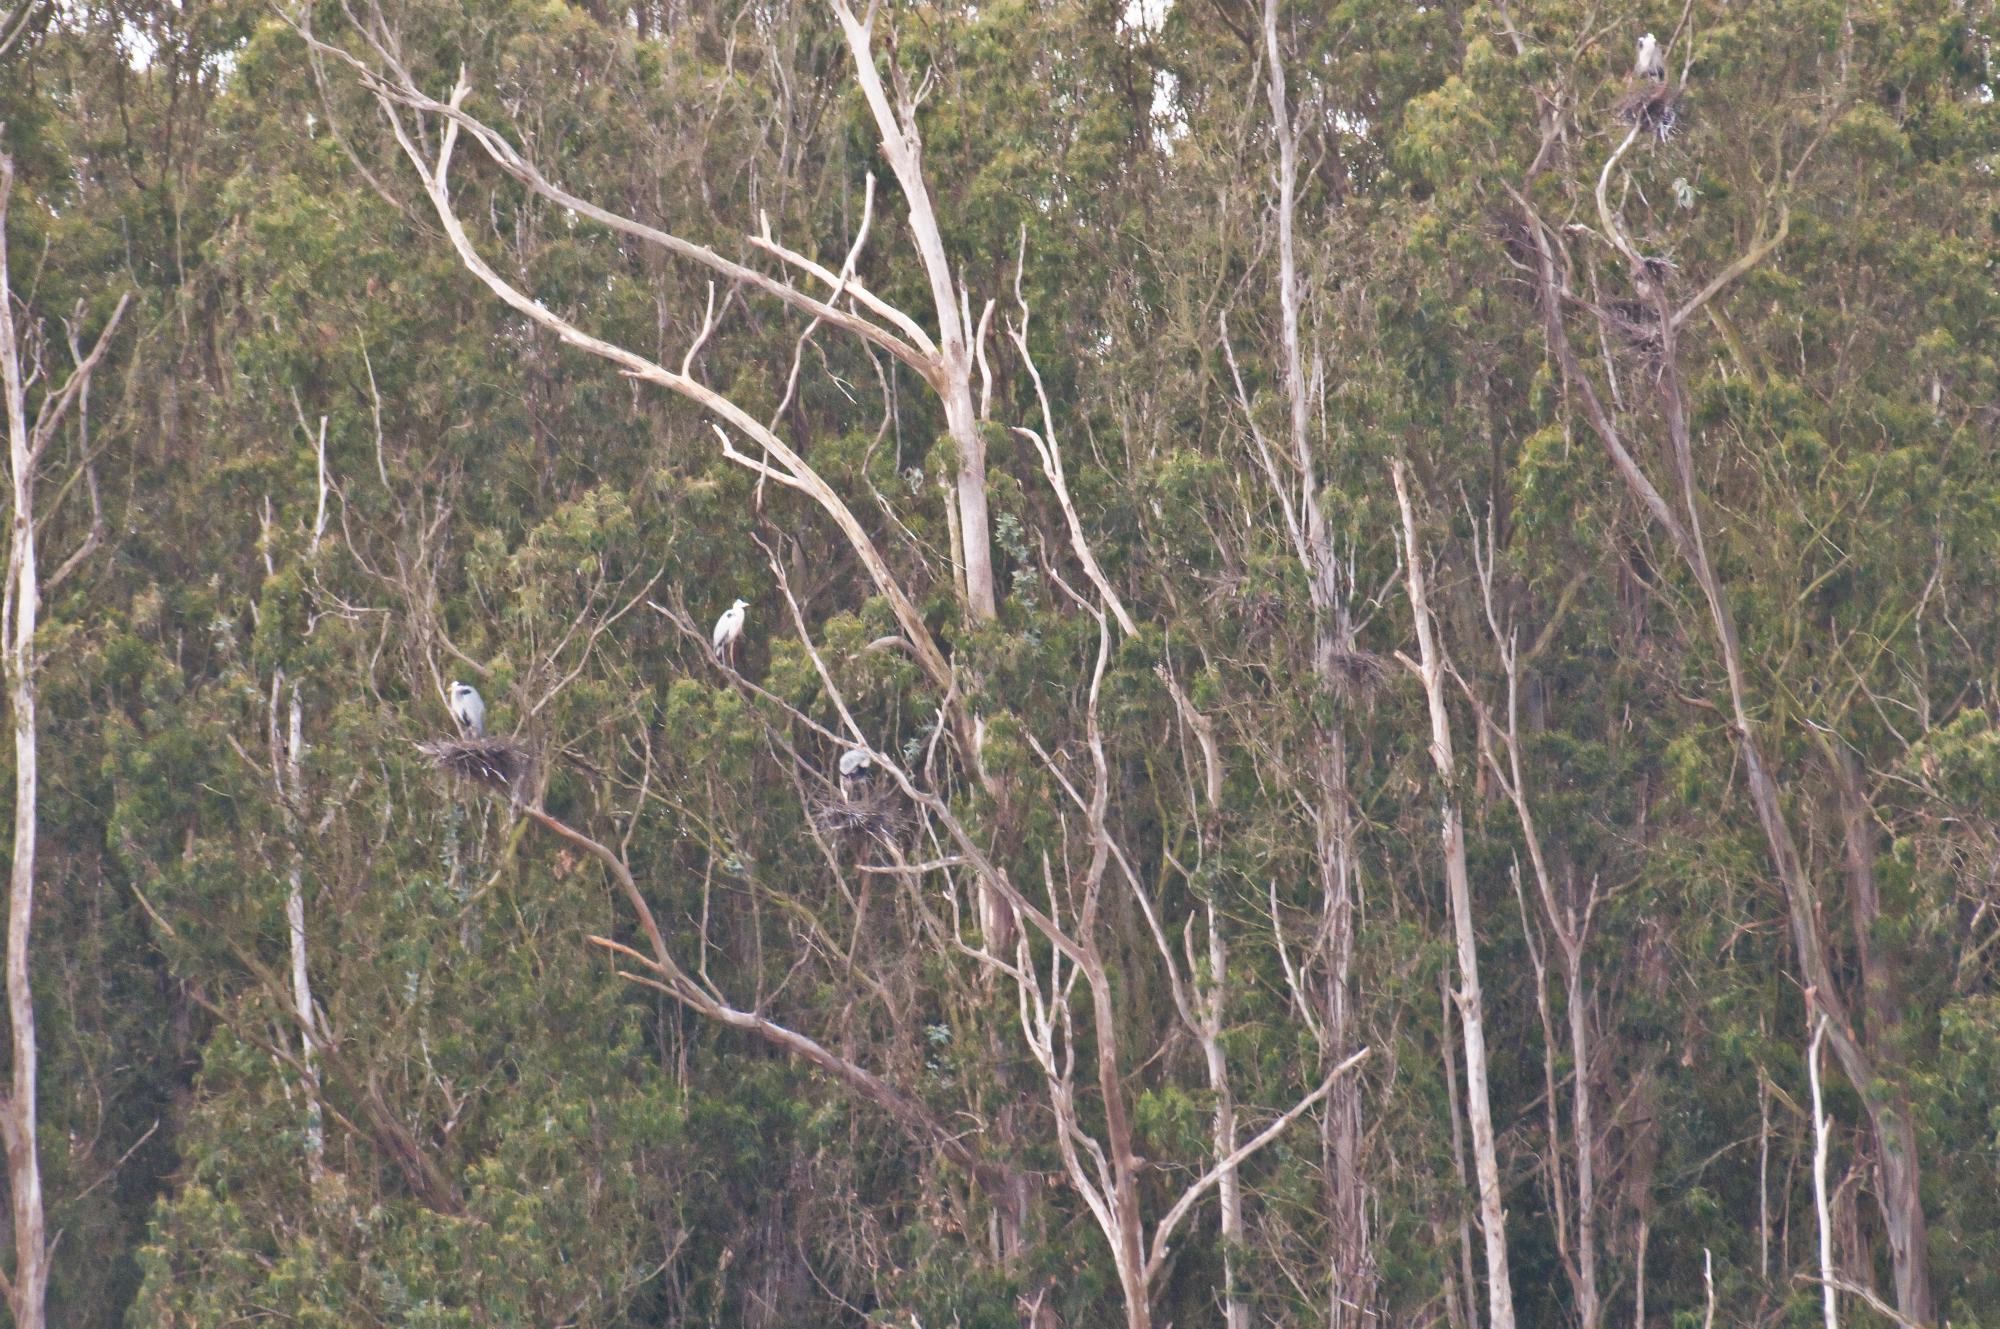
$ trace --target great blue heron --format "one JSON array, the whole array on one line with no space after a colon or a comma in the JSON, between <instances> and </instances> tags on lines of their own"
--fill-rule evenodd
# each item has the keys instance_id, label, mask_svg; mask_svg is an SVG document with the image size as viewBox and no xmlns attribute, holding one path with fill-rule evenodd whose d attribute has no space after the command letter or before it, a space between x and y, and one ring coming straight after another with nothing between
<instances>
[{"instance_id":1,"label":"great blue heron","mask_svg":"<svg viewBox=\"0 0 2000 1329\"><path fill-rule=\"evenodd\" d=\"M733 664L735 643L740 639L744 626L747 601L739 598L718 618L712 633L712 645L715 652Z\"/></svg>"},{"instance_id":2,"label":"great blue heron","mask_svg":"<svg viewBox=\"0 0 2000 1329\"><path fill-rule=\"evenodd\" d=\"M1634 68L1634 76L1662 83L1667 76L1663 52L1654 34L1649 32L1642 35L1638 42L1637 57Z\"/></svg>"},{"instance_id":3,"label":"great blue heron","mask_svg":"<svg viewBox=\"0 0 2000 1329\"><path fill-rule=\"evenodd\" d=\"M485 738L485 703L476 689L463 681L455 680L449 686L449 704L453 718L470 738Z\"/></svg>"}]
</instances>

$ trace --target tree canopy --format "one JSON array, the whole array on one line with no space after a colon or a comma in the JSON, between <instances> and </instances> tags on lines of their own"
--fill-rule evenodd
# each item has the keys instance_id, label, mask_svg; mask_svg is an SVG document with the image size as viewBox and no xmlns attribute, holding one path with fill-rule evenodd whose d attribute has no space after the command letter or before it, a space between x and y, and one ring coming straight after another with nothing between
<instances>
[{"instance_id":1,"label":"tree canopy","mask_svg":"<svg viewBox=\"0 0 2000 1329\"><path fill-rule=\"evenodd\" d=\"M2000 1325L2000 114L1986 0L1597 7L1572 0L823 3L0 1L0 146L16 172L3 238L30 413L108 328L89 394L37 458L39 798L31 959L52 1323L836 1327L1761 1325L1860 1324ZM459 736L446 701L454 678L479 688L492 740ZM710 626L741 596L745 633L718 655ZM1666 78L1634 70L1649 30Z\"/></svg>"}]
</instances>

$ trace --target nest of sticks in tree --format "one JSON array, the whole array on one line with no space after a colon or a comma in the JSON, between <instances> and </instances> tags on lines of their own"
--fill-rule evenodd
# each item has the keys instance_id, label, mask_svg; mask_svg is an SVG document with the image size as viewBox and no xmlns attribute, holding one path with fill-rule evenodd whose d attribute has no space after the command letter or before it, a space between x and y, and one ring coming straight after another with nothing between
<instances>
[{"instance_id":1,"label":"nest of sticks in tree","mask_svg":"<svg viewBox=\"0 0 2000 1329\"><path fill-rule=\"evenodd\" d=\"M884 788L870 788L858 791L851 797L838 795L818 800L812 811L813 824L824 834L866 836L892 838L905 827L907 818L889 790Z\"/></svg>"},{"instance_id":2,"label":"nest of sticks in tree","mask_svg":"<svg viewBox=\"0 0 2000 1329\"><path fill-rule=\"evenodd\" d=\"M1382 656L1350 647L1330 646L1325 649L1323 674L1337 699L1368 704L1389 676L1391 667Z\"/></svg>"},{"instance_id":3,"label":"nest of sticks in tree","mask_svg":"<svg viewBox=\"0 0 2000 1329\"><path fill-rule=\"evenodd\" d=\"M1622 123L1635 123L1661 143L1668 141L1685 120L1686 102L1682 88L1676 84L1646 80L1631 88L1615 103L1615 112Z\"/></svg>"},{"instance_id":4,"label":"nest of sticks in tree","mask_svg":"<svg viewBox=\"0 0 2000 1329\"><path fill-rule=\"evenodd\" d=\"M1608 300L1599 306L1603 318L1631 349L1649 356L1662 352L1664 345L1658 308L1641 301L1631 300Z\"/></svg>"},{"instance_id":5,"label":"nest of sticks in tree","mask_svg":"<svg viewBox=\"0 0 2000 1329\"><path fill-rule=\"evenodd\" d=\"M416 747L437 769L471 783L512 795L517 792L532 770L533 762L528 750L513 739L502 737L448 739L417 743Z\"/></svg>"}]
</instances>

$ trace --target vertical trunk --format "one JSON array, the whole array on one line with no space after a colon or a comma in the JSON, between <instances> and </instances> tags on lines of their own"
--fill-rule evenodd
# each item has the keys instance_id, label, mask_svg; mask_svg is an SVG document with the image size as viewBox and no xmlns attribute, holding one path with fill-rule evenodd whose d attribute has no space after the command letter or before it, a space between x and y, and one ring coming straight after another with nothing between
<instances>
[{"instance_id":1,"label":"vertical trunk","mask_svg":"<svg viewBox=\"0 0 2000 1329\"><path fill-rule=\"evenodd\" d=\"M1806 870L1784 806L1784 784L1766 756L1749 696L1741 642L1726 590L1706 550L1684 384L1679 373L1676 312L1658 287L1646 293L1659 312L1662 338L1657 379L1667 455L1681 504L1677 513L1647 477L1569 344L1562 314L1563 290L1552 234L1529 204L1522 204L1536 241L1541 311L1547 344L1570 391L1628 488L1666 534L1702 593L1727 681L1734 737L1748 792L1786 899L1787 918L1802 978L1829 1019L1826 1036L1845 1075L1863 1097L1880 1177L1877 1200L1888 1231L1900 1313L1919 1324L1935 1321L1913 1128L1905 1105L1885 1099L1875 1054L1855 1036L1821 924L1819 892ZM1616 156L1600 174L1598 203L1604 226L1628 257L1635 254L1617 230L1604 196ZM1881 999L1867 971L1862 976L1864 1006Z\"/></svg>"},{"instance_id":2,"label":"vertical trunk","mask_svg":"<svg viewBox=\"0 0 2000 1329\"><path fill-rule=\"evenodd\" d=\"M1086 981L1090 984L1094 1026L1098 1041L1096 1063L1105 1124L1105 1142L1112 1182L1105 1199L1114 1218L1115 1262L1122 1288L1128 1329L1152 1329L1149 1281L1146 1270L1142 1213L1136 1178L1137 1159L1132 1151L1133 1132L1116 1052L1119 1032L1107 971L1093 941L1087 944Z\"/></svg>"},{"instance_id":3,"label":"vertical trunk","mask_svg":"<svg viewBox=\"0 0 2000 1329\"><path fill-rule=\"evenodd\" d=\"M34 901L38 808L38 738L34 640L38 622L39 590L34 512L35 447L27 417L4 232L13 172L11 159L0 158L0 373L4 373L11 496L8 578L5 593L5 672L12 712L15 754L15 801L8 909L5 978L11 1039L11 1082L5 1102L0 1104L0 1136L4 1136L15 1251L10 1300L15 1329L43 1329L48 1260L37 1136L38 1054L30 966L30 941Z\"/></svg>"},{"instance_id":4,"label":"vertical trunk","mask_svg":"<svg viewBox=\"0 0 2000 1329\"><path fill-rule=\"evenodd\" d=\"M1637 1222L1635 1262L1634 1329L1645 1329L1646 1319L1646 1261L1649 1242L1650 1228L1648 1216L1642 1213Z\"/></svg>"},{"instance_id":5,"label":"vertical trunk","mask_svg":"<svg viewBox=\"0 0 2000 1329\"><path fill-rule=\"evenodd\" d=\"M1296 233L1298 146L1291 115L1279 28L1280 0L1265 0L1262 25L1267 95L1279 157L1276 172L1279 282L1283 381L1287 398L1287 442L1299 478L1303 549L1315 624L1314 660L1323 690L1338 695L1338 655L1350 648L1348 618L1332 539L1321 503L1309 433L1311 415L1301 336L1302 284L1298 274ZM1325 1017L1322 1058L1329 1066L1347 1055L1353 1039L1349 992L1353 946L1354 824L1347 787L1347 753L1339 719L1322 726L1318 741L1319 824L1317 852L1321 882ZM1323 1150L1328 1170L1329 1271L1328 1329L1359 1322L1373 1310L1374 1279L1361 1160L1361 1087L1358 1080L1343 1080L1328 1099L1323 1120Z\"/></svg>"},{"instance_id":6,"label":"vertical trunk","mask_svg":"<svg viewBox=\"0 0 2000 1329\"><path fill-rule=\"evenodd\" d=\"M997 597L992 563L986 468L986 447L973 407L970 379L969 351L961 345L958 352L960 360L946 398L947 426L956 447L958 469L956 479L957 519L967 607L974 619L987 620L997 617ZM946 356L951 355L951 344L947 341Z\"/></svg>"},{"instance_id":7,"label":"vertical trunk","mask_svg":"<svg viewBox=\"0 0 2000 1329\"><path fill-rule=\"evenodd\" d=\"M875 64L872 49L872 5L860 18L838 0L834 8L856 66L856 77L876 123L879 140L908 206L911 229L931 290L939 331L932 384L943 400L948 431L958 455L957 500L967 608L974 620L991 620L997 616L997 601L992 567L984 447L971 390L975 329L965 293L953 274L921 166L922 144L916 125L914 100L899 82L896 104L892 104Z\"/></svg>"},{"instance_id":8,"label":"vertical trunk","mask_svg":"<svg viewBox=\"0 0 2000 1329\"><path fill-rule=\"evenodd\" d=\"M1868 1050L1888 1084L1862 1086L1875 1144L1878 1190L1889 1243L1898 1307L1908 1317L1925 1324L1935 1318L1935 1304L1928 1277L1927 1228L1920 1198L1915 1139L1908 1096L1900 1073L1900 981L1893 962L1875 943L1874 932L1881 912L1874 870L1875 850L1873 823L1857 762L1851 752L1828 747L1837 788L1856 952L1862 979L1862 998L1866 1019L1862 1033Z\"/></svg>"},{"instance_id":9,"label":"vertical trunk","mask_svg":"<svg viewBox=\"0 0 2000 1329\"><path fill-rule=\"evenodd\" d=\"M1807 1059L1812 1103L1814 1142L1813 1180L1818 1230L1818 1255L1825 1329L1838 1329L1836 1290L1833 1284L1835 1273L1832 1246L1832 1228L1826 1177L1830 1121L1823 1108L1819 1068L1820 1046L1826 1030L1827 1018L1823 1013L1810 1012L1815 1020L1814 1032L1810 1041Z\"/></svg>"},{"instance_id":10,"label":"vertical trunk","mask_svg":"<svg viewBox=\"0 0 2000 1329\"><path fill-rule=\"evenodd\" d=\"M1461 1193L1470 1194L1471 1188L1465 1172L1463 1116L1459 1091L1459 1073L1452 1039L1453 999L1448 971L1441 970L1439 980L1442 1018L1441 1037L1446 1075L1445 1079L1451 1118L1453 1162ZM1479 1323L1476 1304L1474 1258L1469 1215L1460 1205L1458 1225L1460 1273L1464 1285L1465 1307L1465 1323L1472 1329L1478 1329Z\"/></svg>"},{"instance_id":11,"label":"vertical trunk","mask_svg":"<svg viewBox=\"0 0 2000 1329\"><path fill-rule=\"evenodd\" d=\"M1598 1329L1602 1318L1596 1267L1595 1214L1595 1138L1589 1082L1589 1053L1582 976L1581 944L1563 937L1566 961L1566 995L1574 1073L1573 1129L1577 1158L1578 1317L1580 1329Z\"/></svg>"},{"instance_id":12,"label":"vertical trunk","mask_svg":"<svg viewBox=\"0 0 2000 1329\"><path fill-rule=\"evenodd\" d=\"M1324 1017L1322 1061L1329 1066L1344 1056L1355 1041L1350 996L1354 942L1354 823L1347 791L1348 768L1344 733L1337 719L1322 728L1321 829L1318 849L1322 890ZM1361 1156L1361 1085L1354 1079L1337 1085L1326 1102L1322 1146L1327 1175L1329 1234L1328 1329L1344 1329L1373 1318L1374 1275ZM1323 668L1332 666L1324 642L1319 653Z\"/></svg>"},{"instance_id":13,"label":"vertical trunk","mask_svg":"<svg viewBox=\"0 0 2000 1329\"><path fill-rule=\"evenodd\" d=\"M1490 1329L1512 1329L1515 1323L1496 1142L1491 1113L1483 1009L1463 825L1454 792L1457 782L1450 721L1444 689L1444 663L1434 635L1415 520L1400 461L1393 464L1392 475L1402 515L1409 596L1420 649L1420 672L1426 692L1432 732L1430 751L1442 788L1440 816L1447 885L1460 980L1456 997L1466 1051L1466 1111L1471 1133L1478 1190L1478 1207L1487 1262Z\"/></svg>"},{"instance_id":14,"label":"vertical trunk","mask_svg":"<svg viewBox=\"0 0 2000 1329\"><path fill-rule=\"evenodd\" d=\"M304 864L303 844L304 816L302 769L303 741L303 706L298 683L292 684L286 742L280 746L277 730L277 704L284 679L280 670L273 685L271 729L275 781L291 846L287 880L286 915L290 945L292 996L299 1029L307 1127L307 1163L309 1176L317 1182L322 1167L323 1133L313 1027L313 1004L309 976L303 888Z\"/></svg>"},{"instance_id":15,"label":"vertical trunk","mask_svg":"<svg viewBox=\"0 0 2000 1329\"><path fill-rule=\"evenodd\" d=\"M1234 1155L1238 1143L1236 1112L1221 1037L1225 1016L1227 953L1212 903L1207 912L1210 968L1209 989L1203 998L1201 1041L1210 1087L1216 1098L1211 1148L1218 1164ZM1250 1329L1250 1310L1238 1284L1238 1263L1245 1238L1240 1173L1233 1165L1224 1172L1217 1184L1224 1266L1224 1305L1226 1329Z\"/></svg>"},{"instance_id":16,"label":"vertical trunk","mask_svg":"<svg viewBox=\"0 0 2000 1329\"><path fill-rule=\"evenodd\" d=\"M1466 1103L1478 1189L1478 1208L1486 1257L1489 1288L1488 1324L1494 1329L1512 1329L1514 1322L1503 1206L1488 1083L1488 1062L1483 1024L1483 999L1479 977L1463 828L1459 812L1448 796L1442 812L1442 837L1460 981L1455 997L1461 1020L1466 1062Z\"/></svg>"}]
</instances>

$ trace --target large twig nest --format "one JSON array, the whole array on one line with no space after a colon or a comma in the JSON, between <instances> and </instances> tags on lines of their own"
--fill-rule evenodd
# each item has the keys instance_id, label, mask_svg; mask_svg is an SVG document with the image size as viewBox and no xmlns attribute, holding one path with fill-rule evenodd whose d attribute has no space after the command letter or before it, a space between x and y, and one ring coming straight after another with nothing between
<instances>
[{"instance_id":1,"label":"large twig nest","mask_svg":"<svg viewBox=\"0 0 2000 1329\"><path fill-rule=\"evenodd\" d=\"M533 761L527 749L513 739L501 737L439 739L415 745L439 770L466 781L513 795L532 771Z\"/></svg>"},{"instance_id":2,"label":"large twig nest","mask_svg":"<svg viewBox=\"0 0 2000 1329\"><path fill-rule=\"evenodd\" d=\"M1323 675L1334 694L1339 700L1368 705L1390 673L1388 662L1381 656L1351 647L1329 646L1322 651Z\"/></svg>"},{"instance_id":3,"label":"large twig nest","mask_svg":"<svg viewBox=\"0 0 2000 1329\"><path fill-rule=\"evenodd\" d=\"M1664 347L1659 310L1654 306L1635 300L1611 300L1602 302L1599 308L1605 320L1631 348L1649 356L1657 355Z\"/></svg>"},{"instance_id":4,"label":"large twig nest","mask_svg":"<svg viewBox=\"0 0 2000 1329\"><path fill-rule=\"evenodd\" d=\"M888 789L867 789L858 791L852 796L835 796L819 800L812 812L814 824L822 833L831 835L850 834L891 838L903 828L907 819Z\"/></svg>"},{"instance_id":5,"label":"large twig nest","mask_svg":"<svg viewBox=\"0 0 2000 1329\"><path fill-rule=\"evenodd\" d=\"M1685 117L1686 99L1680 86L1664 82L1656 83L1649 80L1637 84L1620 97L1615 107L1618 118L1624 123L1637 123L1644 131L1663 143L1670 139Z\"/></svg>"}]
</instances>

